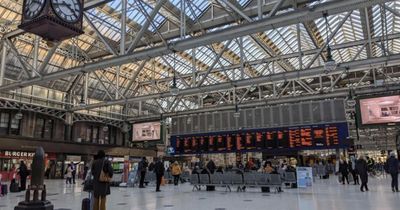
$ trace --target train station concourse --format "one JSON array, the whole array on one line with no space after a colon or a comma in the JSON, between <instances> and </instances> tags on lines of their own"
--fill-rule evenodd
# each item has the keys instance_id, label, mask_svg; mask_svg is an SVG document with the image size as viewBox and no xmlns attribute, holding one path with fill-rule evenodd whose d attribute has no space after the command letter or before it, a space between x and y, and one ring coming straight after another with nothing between
<instances>
[{"instance_id":1,"label":"train station concourse","mask_svg":"<svg viewBox=\"0 0 400 210\"><path fill-rule=\"evenodd\" d=\"M0 0L0 210L261 210L265 209L288 210L397 210L400 206L399 178L400 140L400 0Z\"/></svg>"}]
</instances>

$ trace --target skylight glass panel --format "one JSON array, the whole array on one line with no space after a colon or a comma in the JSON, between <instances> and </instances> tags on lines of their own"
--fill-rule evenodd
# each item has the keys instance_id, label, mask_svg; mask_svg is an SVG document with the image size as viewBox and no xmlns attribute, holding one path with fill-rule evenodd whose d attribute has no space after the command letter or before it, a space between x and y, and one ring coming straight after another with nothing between
<instances>
[{"instance_id":1,"label":"skylight glass panel","mask_svg":"<svg viewBox=\"0 0 400 210\"><path fill-rule=\"evenodd\" d=\"M173 4L180 10L183 8L182 3L183 1L185 4L184 6L185 10L185 14L191 18L193 20L197 20L206 10L210 5L209 1L207 0L168 0Z\"/></svg>"}]
</instances>

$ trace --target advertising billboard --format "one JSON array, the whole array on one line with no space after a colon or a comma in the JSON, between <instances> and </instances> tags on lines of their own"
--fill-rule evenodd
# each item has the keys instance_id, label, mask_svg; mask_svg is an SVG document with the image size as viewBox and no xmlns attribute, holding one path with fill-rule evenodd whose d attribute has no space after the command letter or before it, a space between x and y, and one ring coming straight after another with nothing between
<instances>
[{"instance_id":1,"label":"advertising billboard","mask_svg":"<svg viewBox=\"0 0 400 210\"><path fill-rule=\"evenodd\" d=\"M393 96L387 96L370 98L360 99L359 101L359 105L361 117L361 124L364 125L380 124L391 123L400 123L400 95L395 95Z\"/></svg>"},{"instance_id":2,"label":"advertising billboard","mask_svg":"<svg viewBox=\"0 0 400 210\"><path fill-rule=\"evenodd\" d=\"M133 124L133 137L132 141L143 141L156 140L160 140L161 125L160 122L145 122L147 123L143 123Z\"/></svg>"}]
</instances>

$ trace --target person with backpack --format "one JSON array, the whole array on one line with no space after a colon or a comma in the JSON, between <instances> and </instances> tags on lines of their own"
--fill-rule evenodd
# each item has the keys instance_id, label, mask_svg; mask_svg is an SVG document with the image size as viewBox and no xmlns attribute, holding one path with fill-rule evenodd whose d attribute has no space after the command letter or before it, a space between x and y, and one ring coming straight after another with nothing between
<instances>
[{"instance_id":1,"label":"person with backpack","mask_svg":"<svg viewBox=\"0 0 400 210\"><path fill-rule=\"evenodd\" d=\"M399 192L398 182L399 168L399 161L396 157L396 154L393 152L391 152L386 164L387 172L390 173L392 179L391 183L391 187L393 192Z\"/></svg>"},{"instance_id":2,"label":"person with backpack","mask_svg":"<svg viewBox=\"0 0 400 210\"><path fill-rule=\"evenodd\" d=\"M138 173L140 176L140 181L139 188L145 188L144 185L145 178L148 166L148 162L146 158L147 157L143 157L141 161L139 162L138 169Z\"/></svg>"},{"instance_id":3,"label":"person with backpack","mask_svg":"<svg viewBox=\"0 0 400 210\"><path fill-rule=\"evenodd\" d=\"M91 168L91 172L93 176L93 185L94 201L93 210L106 210L106 196L111 194L110 187L110 182L113 175L113 169L111 163L111 162L106 159L106 155L104 151L100 150L97 155L96 158L93 163Z\"/></svg>"}]
</instances>

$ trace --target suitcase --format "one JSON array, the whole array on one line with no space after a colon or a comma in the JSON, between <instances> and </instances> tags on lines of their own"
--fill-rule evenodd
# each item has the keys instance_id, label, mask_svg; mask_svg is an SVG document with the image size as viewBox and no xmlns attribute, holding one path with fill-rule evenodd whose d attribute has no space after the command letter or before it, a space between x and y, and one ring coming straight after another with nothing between
<instances>
[{"instance_id":1,"label":"suitcase","mask_svg":"<svg viewBox=\"0 0 400 210\"><path fill-rule=\"evenodd\" d=\"M322 179L329 179L329 174L322 176Z\"/></svg>"},{"instance_id":2,"label":"suitcase","mask_svg":"<svg viewBox=\"0 0 400 210\"><path fill-rule=\"evenodd\" d=\"M10 193L19 192L20 192L19 189L18 183L14 182L15 183L11 183L10 186Z\"/></svg>"},{"instance_id":3,"label":"suitcase","mask_svg":"<svg viewBox=\"0 0 400 210\"><path fill-rule=\"evenodd\" d=\"M1 191L2 195L7 195L8 193L8 188L6 184L2 184L1 187Z\"/></svg>"},{"instance_id":4,"label":"suitcase","mask_svg":"<svg viewBox=\"0 0 400 210\"><path fill-rule=\"evenodd\" d=\"M91 208L90 209L91 206L91 202L90 204L91 200L88 198L84 198L82 201L82 210L90 210Z\"/></svg>"},{"instance_id":5,"label":"suitcase","mask_svg":"<svg viewBox=\"0 0 400 210\"><path fill-rule=\"evenodd\" d=\"M215 186L206 186L206 191L215 191Z\"/></svg>"},{"instance_id":6,"label":"suitcase","mask_svg":"<svg viewBox=\"0 0 400 210\"><path fill-rule=\"evenodd\" d=\"M268 187L261 187L261 191L263 192L270 193L270 188Z\"/></svg>"}]
</instances>

